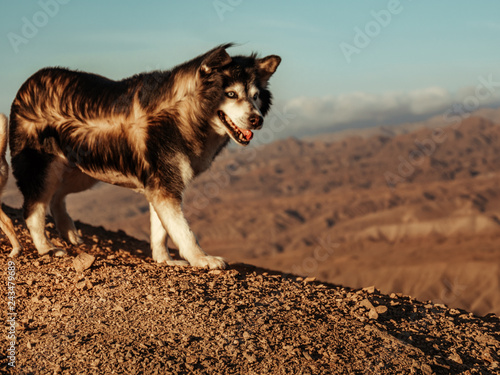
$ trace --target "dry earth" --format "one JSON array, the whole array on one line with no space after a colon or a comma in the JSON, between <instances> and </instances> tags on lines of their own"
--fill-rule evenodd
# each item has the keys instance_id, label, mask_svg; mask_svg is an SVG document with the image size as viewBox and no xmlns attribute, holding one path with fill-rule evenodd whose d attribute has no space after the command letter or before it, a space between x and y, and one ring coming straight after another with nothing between
<instances>
[{"instance_id":1,"label":"dry earth","mask_svg":"<svg viewBox=\"0 0 500 375\"><path fill-rule=\"evenodd\" d=\"M371 287L356 290L241 264L233 264L225 271L170 267L153 263L149 256L148 244L128 236L122 232L113 232L79 223L86 244L76 247L60 244L68 248L70 256L62 258L39 257L35 254L19 211L4 207L14 220L26 252L15 261L15 320L16 350L14 370L8 364L6 334L2 335L1 373L39 374L337 374L500 374L500 320L495 316L478 317L466 311L394 294L388 296ZM4 323L7 311L8 243L2 238L2 281L0 285ZM86 254L96 258L87 264L77 262ZM48 229L52 238L57 238L50 223Z\"/></svg>"}]
</instances>

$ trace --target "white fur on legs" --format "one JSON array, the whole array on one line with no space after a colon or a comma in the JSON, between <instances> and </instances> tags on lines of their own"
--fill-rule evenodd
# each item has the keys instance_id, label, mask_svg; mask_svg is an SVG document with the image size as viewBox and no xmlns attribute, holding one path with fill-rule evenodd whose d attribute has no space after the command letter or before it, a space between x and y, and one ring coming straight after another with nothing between
<instances>
[{"instance_id":1,"label":"white fur on legs","mask_svg":"<svg viewBox=\"0 0 500 375\"><path fill-rule=\"evenodd\" d=\"M54 219L56 227L59 233L63 238L69 242L74 245L79 245L83 243L83 241L79 235L73 221L67 212L66 208L65 199L64 197L58 197L54 196L54 198L51 203L51 213Z\"/></svg>"},{"instance_id":2,"label":"white fur on legs","mask_svg":"<svg viewBox=\"0 0 500 375\"><path fill-rule=\"evenodd\" d=\"M51 241L47 237L45 233L45 225L47 208L50 201L54 194L58 189L61 183L63 174L65 167L61 161L54 161L49 166L45 177L44 192L35 202L25 202L25 204L29 210L28 216L25 218L26 224L29 230L35 246L37 249L39 254L42 255L53 252L55 256L61 256L66 255L66 251L53 245Z\"/></svg>"},{"instance_id":3,"label":"white fur on legs","mask_svg":"<svg viewBox=\"0 0 500 375\"><path fill-rule=\"evenodd\" d=\"M174 265L185 266L189 265L188 262L180 260L173 260L170 255L168 251L167 244L168 233L164 228L153 206L150 204L151 245L152 253L152 259L160 263L164 262L169 265Z\"/></svg>"},{"instance_id":4,"label":"white fur on legs","mask_svg":"<svg viewBox=\"0 0 500 375\"><path fill-rule=\"evenodd\" d=\"M173 199L163 199L153 196L152 199L152 204L159 218L175 243L179 247L180 256L188 261L192 266L199 267L207 267L211 269L222 269L226 268L226 264L223 258L207 255L199 246L194 235L190 229L188 224L182 212L180 203Z\"/></svg>"},{"instance_id":5,"label":"white fur on legs","mask_svg":"<svg viewBox=\"0 0 500 375\"><path fill-rule=\"evenodd\" d=\"M66 255L66 250L58 248L46 237L45 230L45 219L47 204L43 203L36 203L33 208L30 215L26 219L26 224L29 230L35 246L37 248L39 255L44 255L52 251L53 251L55 256L62 256Z\"/></svg>"}]
</instances>

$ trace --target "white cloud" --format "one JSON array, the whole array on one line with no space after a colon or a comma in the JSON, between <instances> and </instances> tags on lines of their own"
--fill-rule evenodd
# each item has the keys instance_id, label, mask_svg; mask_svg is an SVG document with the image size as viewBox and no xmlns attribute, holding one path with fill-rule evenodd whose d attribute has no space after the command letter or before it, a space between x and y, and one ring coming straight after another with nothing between
<instances>
[{"instance_id":1,"label":"white cloud","mask_svg":"<svg viewBox=\"0 0 500 375\"><path fill-rule=\"evenodd\" d=\"M300 97L290 100L286 105L287 111L295 116L289 130L298 135L303 134L350 127L364 127L395 124L425 119L436 114L444 113L451 108L454 103L459 103L470 95L474 95L474 87L464 88L453 94L441 87L430 87L406 92L391 92L376 94L361 92L356 92L335 96L328 96L316 98L306 97ZM499 98L490 97L490 100L481 102L479 106L486 106L500 102Z\"/></svg>"}]
</instances>

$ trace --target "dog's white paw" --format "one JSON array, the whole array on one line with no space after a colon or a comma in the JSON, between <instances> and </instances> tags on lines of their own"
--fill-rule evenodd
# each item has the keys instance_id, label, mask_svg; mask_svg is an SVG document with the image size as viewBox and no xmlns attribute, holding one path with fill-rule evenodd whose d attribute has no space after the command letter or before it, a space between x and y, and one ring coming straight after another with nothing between
<instances>
[{"instance_id":1,"label":"dog's white paw","mask_svg":"<svg viewBox=\"0 0 500 375\"><path fill-rule=\"evenodd\" d=\"M58 257L66 256L67 255L67 251L61 248L50 248L50 249L43 251L39 251L39 255L42 256L48 254Z\"/></svg>"},{"instance_id":2,"label":"dog's white paw","mask_svg":"<svg viewBox=\"0 0 500 375\"><path fill-rule=\"evenodd\" d=\"M169 266L189 266L188 262L184 260L173 260L167 252L163 252L158 255L155 254L152 259L159 263L164 263L168 265Z\"/></svg>"},{"instance_id":3,"label":"dog's white paw","mask_svg":"<svg viewBox=\"0 0 500 375\"><path fill-rule=\"evenodd\" d=\"M197 258L189 263L194 267L197 267L213 269L224 269L227 267L227 263L225 261L222 257L211 256L207 255L208 256L202 256Z\"/></svg>"},{"instance_id":4,"label":"dog's white paw","mask_svg":"<svg viewBox=\"0 0 500 375\"><path fill-rule=\"evenodd\" d=\"M13 258L19 256L21 254L22 248L21 246L16 246L18 247L14 247L11 252L10 251L9 257Z\"/></svg>"},{"instance_id":5,"label":"dog's white paw","mask_svg":"<svg viewBox=\"0 0 500 375\"><path fill-rule=\"evenodd\" d=\"M187 261L181 260L168 260L163 263L165 263L169 266L180 266L184 267L189 266L189 263Z\"/></svg>"},{"instance_id":6,"label":"dog's white paw","mask_svg":"<svg viewBox=\"0 0 500 375\"><path fill-rule=\"evenodd\" d=\"M84 243L83 239L80 237L78 233L73 231L69 231L67 237L68 241L72 244L76 246L80 245Z\"/></svg>"}]
</instances>

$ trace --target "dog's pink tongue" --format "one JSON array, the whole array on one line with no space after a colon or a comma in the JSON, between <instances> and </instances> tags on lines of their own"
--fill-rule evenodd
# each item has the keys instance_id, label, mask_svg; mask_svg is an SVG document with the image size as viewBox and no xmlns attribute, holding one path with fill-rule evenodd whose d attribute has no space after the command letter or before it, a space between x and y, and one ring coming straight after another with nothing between
<instances>
[{"instance_id":1,"label":"dog's pink tongue","mask_svg":"<svg viewBox=\"0 0 500 375\"><path fill-rule=\"evenodd\" d=\"M247 141L249 141L253 138L253 134L252 131L244 129L241 129L244 136Z\"/></svg>"}]
</instances>

